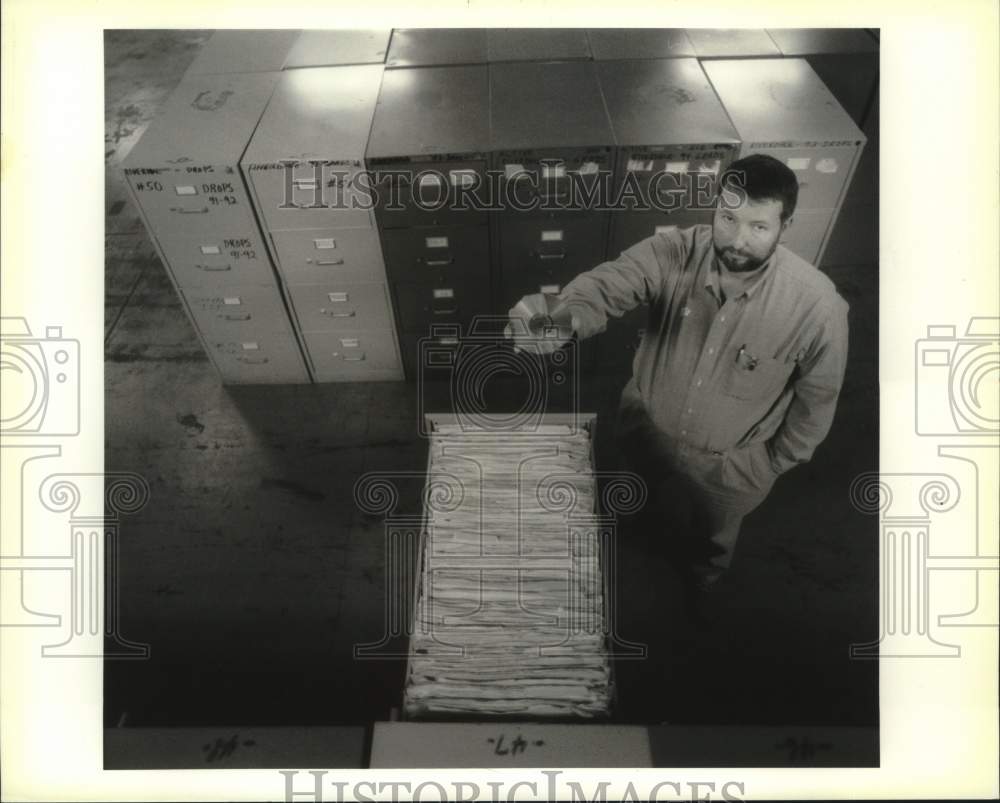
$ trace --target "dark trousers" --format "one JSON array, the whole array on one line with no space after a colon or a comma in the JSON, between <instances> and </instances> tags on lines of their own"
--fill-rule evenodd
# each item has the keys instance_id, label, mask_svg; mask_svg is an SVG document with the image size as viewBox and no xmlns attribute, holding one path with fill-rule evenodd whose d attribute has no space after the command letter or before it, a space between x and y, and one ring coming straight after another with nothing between
<instances>
[{"instance_id":1,"label":"dark trousers","mask_svg":"<svg viewBox=\"0 0 1000 803\"><path fill-rule=\"evenodd\" d=\"M663 550L680 571L699 585L711 584L729 567L743 519L766 498L777 476L771 469L765 442L758 442L721 452L700 450L651 429L651 425L637 425L633 414L619 415L618 435L625 467L639 475L646 484L648 496L644 510L632 522L652 539L651 547Z\"/></svg>"}]
</instances>

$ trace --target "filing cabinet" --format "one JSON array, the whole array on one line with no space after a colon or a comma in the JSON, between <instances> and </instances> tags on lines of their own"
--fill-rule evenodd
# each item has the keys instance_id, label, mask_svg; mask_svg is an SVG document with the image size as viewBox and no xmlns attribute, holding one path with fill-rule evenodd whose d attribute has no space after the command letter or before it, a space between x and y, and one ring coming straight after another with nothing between
<instances>
[{"instance_id":1,"label":"filing cabinet","mask_svg":"<svg viewBox=\"0 0 1000 803\"><path fill-rule=\"evenodd\" d=\"M273 72L281 70L285 64L287 56L299 37L300 31L291 29L279 30L223 29L215 32L204 45L186 72L185 76L220 74L237 74Z\"/></svg>"},{"instance_id":2,"label":"filing cabinet","mask_svg":"<svg viewBox=\"0 0 1000 803\"><path fill-rule=\"evenodd\" d=\"M620 29L589 29L587 33L593 58L599 60L656 59L667 58L686 58L696 56L694 49L683 29L660 28Z\"/></svg>"},{"instance_id":3,"label":"filing cabinet","mask_svg":"<svg viewBox=\"0 0 1000 803\"><path fill-rule=\"evenodd\" d=\"M674 225L683 227L712 221L718 177L738 154L740 138L697 60L687 58L600 62L596 65L616 144L614 189L624 208L614 210L607 259L613 259L633 243L655 233L658 227Z\"/></svg>"},{"instance_id":4,"label":"filing cabinet","mask_svg":"<svg viewBox=\"0 0 1000 803\"><path fill-rule=\"evenodd\" d=\"M785 162L797 174L800 189L797 210L785 240L789 247L814 264L822 263L825 246L867 138L804 59L779 59L703 61L703 66L742 141L740 156L756 153L766 153Z\"/></svg>"},{"instance_id":5,"label":"filing cabinet","mask_svg":"<svg viewBox=\"0 0 1000 803\"><path fill-rule=\"evenodd\" d=\"M816 73L859 127L864 128L866 115L871 105L878 78L878 43L865 28L818 29L787 28L783 29L768 29L768 34L778 47L783 56L805 58Z\"/></svg>"},{"instance_id":6,"label":"filing cabinet","mask_svg":"<svg viewBox=\"0 0 1000 803\"><path fill-rule=\"evenodd\" d=\"M390 48L386 62L387 68L454 65L483 64L487 63L487 29L447 28L412 28L408 29L394 29Z\"/></svg>"},{"instance_id":7,"label":"filing cabinet","mask_svg":"<svg viewBox=\"0 0 1000 803\"><path fill-rule=\"evenodd\" d=\"M302 32L291 49L284 63L283 69L356 65L361 64L384 64L391 35L391 29L331 29L329 30L306 30Z\"/></svg>"},{"instance_id":8,"label":"filing cabinet","mask_svg":"<svg viewBox=\"0 0 1000 803\"><path fill-rule=\"evenodd\" d=\"M207 52L201 68L221 71L213 74L188 73L123 163L124 179L153 242L197 332L224 382L308 382L307 369L295 340L277 278L253 212L250 197L237 164L273 92L278 72L228 73L223 70L233 63L224 58L234 38L213 39L217 48ZM277 60L275 39L263 38L271 45L265 49Z\"/></svg>"},{"instance_id":9,"label":"filing cabinet","mask_svg":"<svg viewBox=\"0 0 1000 803\"><path fill-rule=\"evenodd\" d=\"M522 295L533 293L558 293L569 280L605 261L610 218L607 209L613 169L614 138L593 60L543 63L497 63L490 66L491 115L495 172L501 177L502 207L493 220L495 248L494 265L499 265L497 307L506 313ZM532 210L519 209L508 201L518 184L536 185L539 196ZM579 348L581 370L587 371L591 364L594 345L586 340Z\"/></svg>"},{"instance_id":10,"label":"filing cabinet","mask_svg":"<svg viewBox=\"0 0 1000 803\"><path fill-rule=\"evenodd\" d=\"M293 314L293 319L315 381L323 382L402 379L383 257L374 222L364 154L384 69L382 63L327 67L299 67L282 72L271 101L241 161L279 275ZM318 336L367 331L366 339L381 344L371 348L337 345L337 339Z\"/></svg>"},{"instance_id":11,"label":"filing cabinet","mask_svg":"<svg viewBox=\"0 0 1000 803\"><path fill-rule=\"evenodd\" d=\"M579 28L495 28L488 31L488 59L490 63L505 62L537 61L590 60L592 55L586 30Z\"/></svg>"},{"instance_id":12,"label":"filing cabinet","mask_svg":"<svg viewBox=\"0 0 1000 803\"><path fill-rule=\"evenodd\" d=\"M691 43L698 58L707 59L755 58L779 56L781 51L764 29L730 29L690 28L684 30Z\"/></svg>"},{"instance_id":13,"label":"filing cabinet","mask_svg":"<svg viewBox=\"0 0 1000 803\"><path fill-rule=\"evenodd\" d=\"M445 322L466 322L493 312L490 261L489 196L485 195L490 139L488 67L484 65L405 67L385 70L366 153L368 166L376 175L376 218L394 301L407 376L416 380L419 343L435 325ZM416 35L398 40L394 32L392 52L414 54L418 51Z\"/></svg>"}]
</instances>

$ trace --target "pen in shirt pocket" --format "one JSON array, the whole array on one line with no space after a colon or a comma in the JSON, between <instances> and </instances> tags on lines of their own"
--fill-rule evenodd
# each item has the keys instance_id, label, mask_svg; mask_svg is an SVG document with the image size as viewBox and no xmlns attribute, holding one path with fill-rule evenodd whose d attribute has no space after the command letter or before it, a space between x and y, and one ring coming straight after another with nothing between
<instances>
[{"instance_id":1,"label":"pen in shirt pocket","mask_svg":"<svg viewBox=\"0 0 1000 803\"><path fill-rule=\"evenodd\" d=\"M738 351L736 359L737 365L747 370L752 371L757 367L758 359L750 354L747 350L747 344L743 344Z\"/></svg>"}]
</instances>

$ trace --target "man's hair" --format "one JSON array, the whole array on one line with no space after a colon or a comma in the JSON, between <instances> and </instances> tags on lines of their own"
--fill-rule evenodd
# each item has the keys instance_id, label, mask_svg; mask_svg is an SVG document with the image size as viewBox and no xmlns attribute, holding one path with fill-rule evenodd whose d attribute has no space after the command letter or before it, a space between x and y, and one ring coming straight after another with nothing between
<instances>
[{"instance_id":1,"label":"man's hair","mask_svg":"<svg viewBox=\"0 0 1000 803\"><path fill-rule=\"evenodd\" d=\"M769 200L780 201L782 205L780 216L782 222L787 221L795 211L798 194L798 181L794 172L786 165L774 157L762 154L753 154L733 162L723 173L719 182L720 195L725 190L735 193L742 200L744 196L757 203Z\"/></svg>"}]
</instances>

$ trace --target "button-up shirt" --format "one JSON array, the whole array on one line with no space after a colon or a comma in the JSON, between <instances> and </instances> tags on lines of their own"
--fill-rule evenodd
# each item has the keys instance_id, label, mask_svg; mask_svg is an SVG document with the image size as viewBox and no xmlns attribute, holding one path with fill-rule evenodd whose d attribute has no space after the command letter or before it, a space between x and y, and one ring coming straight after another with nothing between
<instances>
[{"instance_id":1,"label":"button-up shirt","mask_svg":"<svg viewBox=\"0 0 1000 803\"><path fill-rule=\"evenodd\" d=\"M604 331L609 316L618 317L640 305L649 305L649 321L633 364L633 378L623 395L622 406L636 405L669 440L698 449L724 452L764 440L773 470L778 473L807 460L829 431L843 379L847 352L847 305L830 280L814 267L780 245L765 264L735 297L722 297L710 225L700 225L685 229L667 228L625 250L618 259L601 264L571 281L560 294L574 315L578 337L585 338Z\"/></svg>"}]
</instances>

